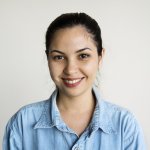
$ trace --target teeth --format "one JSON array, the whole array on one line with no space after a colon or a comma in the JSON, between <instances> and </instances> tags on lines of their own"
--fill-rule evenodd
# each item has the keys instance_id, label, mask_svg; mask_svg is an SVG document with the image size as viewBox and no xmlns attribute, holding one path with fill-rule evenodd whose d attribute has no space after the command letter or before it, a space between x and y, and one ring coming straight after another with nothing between
<instances>
[{"instance_id":1,"label":"teeth","mask_svg":"<svg viewBox=\"0 0 150 150\"><path fill-rule=\"evenodd\" d=\"M75 80L64 80L66 83L73 84L78 82L82 79L79 79Z\"/></svg>"}]
</instances>

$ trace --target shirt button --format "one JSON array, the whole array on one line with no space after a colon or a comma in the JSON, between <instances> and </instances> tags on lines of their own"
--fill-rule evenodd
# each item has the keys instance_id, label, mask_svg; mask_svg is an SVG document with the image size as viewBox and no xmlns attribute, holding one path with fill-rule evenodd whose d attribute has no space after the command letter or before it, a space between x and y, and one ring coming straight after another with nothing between
<instances>
[{"instance_id":1,"label":"shirt button","mask_svg":"<svg viewBox=\"0 0 150 150\"><path fill-rule=\"evenodd\" d=\"M75 147L75 149L73 150L80 150L79 147Z\"/></svg>"}]
</instances>

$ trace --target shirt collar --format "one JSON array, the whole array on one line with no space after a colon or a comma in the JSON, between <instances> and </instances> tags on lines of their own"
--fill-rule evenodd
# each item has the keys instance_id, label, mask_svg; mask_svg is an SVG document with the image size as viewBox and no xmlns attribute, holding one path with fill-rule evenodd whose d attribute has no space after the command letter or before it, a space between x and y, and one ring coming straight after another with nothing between
<instances>
[{"instance_id":1,"label":"shirt collar","mask_svg":"<svg viewBox=\"0 0 150 150\"><path fill-rule=\"evenodd\" d=\"M115 129L111 115L112 113L110 109L109 110L108 105L104 99L103 101L101 94L100 95L100 90L96 87L94 85L93 90L93 92L97 101L97 102L94 113L93 117L92 122L94 126L93 129L94 127L96 131L97 128L99 128L104 132L109 134L114 133L116 133L117 130Z\"/></svg>"},{"instance_id":2,"label":"shirt collar","mask_svg":"<svg viewBox=\"0 0 150 150\"><path fill-rule=\"evenodd\" d=\"M45 105L44 105L42 113L39 119L36 124L35 123L34 129L41 128L50 128L59 124L60 120L60 117L58 109L56 103L56 99L58 91L56 89L52 94L48 101L46 101Z\"/></svg>"},{"instance_id":3,"label":"shirt collar","mask_svg":"<svg viewBox=\"0 0 150 150\"><path fill-rule=\"evenodd\" d=\"M100 128L103 132L110 134L112 133L116 133L116 131L114 127L112 118L111 117L111 110L110 112L106 103L101 97L101 95L99 90L97 87L93 86L93 94L95 95L96 101L97 102L93 116L93 117L89 126L92 130L96 130ZM51 128L54 126L64 127L66 126L62 119L61 120L60 114L58 108L56 104L56 100L58 92L58 90L55 90L48 101L45 104L42 114L40 118L37 122L34 127L34 129L41 128Z\"/></svg>"}]
</instances>

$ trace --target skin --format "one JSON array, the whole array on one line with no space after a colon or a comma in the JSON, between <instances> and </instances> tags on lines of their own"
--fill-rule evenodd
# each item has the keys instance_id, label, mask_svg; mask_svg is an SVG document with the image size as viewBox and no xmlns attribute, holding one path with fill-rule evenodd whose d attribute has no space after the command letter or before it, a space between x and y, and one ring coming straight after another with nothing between
<instances>
[{"instance_id":1,"label":"skin","mask_svg":"<svg viewBox=\"0 0 150 150\"><path fill-rule=\"evenodd\" d=\"M95 43L92 38L91 34L88 33L84 27L78 25L70 28L66 28L58 30L54 35L54 37L49 49L50 49L48 62L49 66L50 74L59 91L59 94L57 100L57 104L61 114L61 116L67 125L75 131L77 135L80 135L85 129L89 123L91 119L95 106L95 102L94 98L92 94L92 88L94 80L95 80L98 69L101 63L102 57L98 56L97 49ZM80 83L77 86L69 87L64 83L64 79L68 79L70 80L77 79L81 79Z\"/></svg>"}]
</instances>

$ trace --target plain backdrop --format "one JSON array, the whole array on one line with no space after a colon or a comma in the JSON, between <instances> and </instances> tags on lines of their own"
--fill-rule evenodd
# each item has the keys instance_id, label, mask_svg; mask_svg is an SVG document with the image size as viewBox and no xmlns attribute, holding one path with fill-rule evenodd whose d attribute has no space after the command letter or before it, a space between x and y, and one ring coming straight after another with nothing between
<instances>
[{"instance_id":1,"label":"plain backdrop","mask_svg":"<svg viewBox=\"0 0 150 150\"><path fill-rule=\"evenodd\" d=\"M94 0L90 1L84 0L67 1L38 0L0 0L0 141L2 141L5 126L10 117L19 109L24 105L49 98L50 95L53 89L53 84L50 78L45 53L45 32L51 21L60 14L70 12L85 12L97 20L102 30L103 46L106 50L101 70L100 83L100 87L103 97L112 102L128 109L134 114L142 126L147 146L150 148L150 68L150 0L140 0Z\"/></svg>"}]
</instances>

